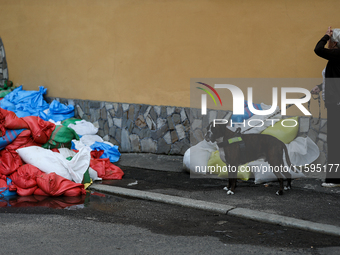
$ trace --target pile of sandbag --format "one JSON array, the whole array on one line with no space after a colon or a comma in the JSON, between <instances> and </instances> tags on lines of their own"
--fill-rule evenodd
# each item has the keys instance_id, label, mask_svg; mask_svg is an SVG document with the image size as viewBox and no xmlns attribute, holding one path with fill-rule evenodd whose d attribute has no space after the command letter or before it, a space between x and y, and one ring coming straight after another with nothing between
<instances>
[{"instance_id":1,"label":"pile of sandbag","mask_svg":"<svg viewBox=\"0 0 340 255\"><path fill-rule=\"evenodd\" d=\"M98 128L94 127L92 123L74 118L74 107L63 105L54 100L50 106L42 98L46 91L42 86L39 91L24 91L21 86L4 97L0 102L0 198L16 194L23 196L35 195L40 196L79 196L85 194L84 183L87 187L92 181L104 179L121 179L124 173L121 169L112 163L119 160L120 155L118 147L97 138ZM95 136L97 141L92 143L88 142L88 136ZM82 137L86 144L77 143ZM75 148L76 142L79 148Z\"/></svg>"},{"instance_id":2,"label":"pile of sandbag","mask_svg":"<svg viewBox=\"0 0 340 255\"><path fill-rule=\"evenodd\" d=\"M308 137L297 137L299 128L298 117L294 117L283 120L280 114L274 116L266 115L261 116L245 114L241 116L237 115L233 118L239 123L246 119L249 120L241 124L237 124L228 128L234 131L238 128L241 128L241 133L248 134L260 133L274 136L286 144L291 163L296 166L304 166L312 163L319 157L320 153L318 146ZM228 178L228 174L225 162L221 160L219 151L216 144L203 140L196 145L191 147L185 152L183 160L183 167L191 173L204 175L213 174L221 178ZM260 159L238 167L238 178L244 180L254 179L255 184L278 180L276 176L270 168L268 163ZM299 169L289 169L293 179L306 177ZM266 110L272 107L262 103L256 107ZM264 121L269 118L279 120L273 126L271 121ZM286 125L291 127L284 127L281 121L285 121ZM282 155L286 166L285 155ZM248 124L252 120L252 127ZM276 112L279 112L277 107ZM259 127L253 127L257 125Z\"/></svg>"}]
</instances>

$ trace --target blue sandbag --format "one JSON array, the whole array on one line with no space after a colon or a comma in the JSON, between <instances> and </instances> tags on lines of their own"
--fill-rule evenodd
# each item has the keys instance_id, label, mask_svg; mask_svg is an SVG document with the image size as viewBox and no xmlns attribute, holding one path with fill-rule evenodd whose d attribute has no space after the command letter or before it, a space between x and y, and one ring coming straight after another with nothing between
<instances>
[{"instance_id":1,"label":"blue sandbag","mask_svg":"<svg viewBox=\"0 0 340 255\"><path fill-rule=\"evenodd\" d=\"M121 154L118 149L118 146L113 146L113 147L105 143L97 142L96 142L89 147L93 150L97 150L98 151L103 150L104 152L101 156L100 158L109 158L111 163L117 162L119 159L121 155Z\"/></svg>"},{"instance_id":2,"label":"blue sandbag","mask_svg":"<svg viewBox=\"0 0 340 255\"><path fill-rule=\"evenodd\" d=\"M48 109L47 113L43 112L40 112L39 117L40 117L46 121L50 120L51 119L56 122L58 121L62 121L74 117L74 106L72 105L65 105L61 103L56 100L53 100Z\"/></svg>"},{"instance_id":3,"label":"blue sandbag","mask_svg":"<svg viewBox=\"0 0 340 255\"><path fill-rule=\"evenodd\" d=\"M43 95L46 94L47 89L42 86L39 87L39 91L27 91L23 90L21 85L10 93L6 95L2 101L5 101L0 104L1 108L15 112L15 113L20 112L20 118L24 115L29 116L38 116L40 112L45 110L49 107L48 103L44 100ZM15 105L15 109L13 109L13 105Z\"/></svg>"},{"instance_id":4,"label":"blue sandbag","mask_svg":"<svg viewBox=\"0 0 340 255\"><path fill-rule=\"evenodd\" d=\"M12 182L12 180L7 177L6 180L7 178L6 183L7 181L7 187L0 187L0 198L2 198L12 196L16 196L17 194L17 192L13 191L9 191L8 187L11 185L13 185Z\"/></svg>"}]
</instances>

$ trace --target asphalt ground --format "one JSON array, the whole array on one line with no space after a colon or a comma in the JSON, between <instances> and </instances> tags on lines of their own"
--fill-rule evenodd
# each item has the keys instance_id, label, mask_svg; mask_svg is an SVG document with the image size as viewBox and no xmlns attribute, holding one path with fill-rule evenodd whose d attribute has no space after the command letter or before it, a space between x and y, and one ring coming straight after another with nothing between
<instances>
[{"instance_id":1,"label":"asphalt ground","mask_svg":"<svg viewBox=\"0 0 340 255\"><path fill-rule=\"evenodd\" d=\"M336 193L322 192L311 189L301 188L305 185L312 183L316 186L319 181L311 179L303 180L294 180L292 184L292 190L284 192L284 195L280 196L274 195L278 187L278 183L262 184L255 185L252 180L245 182L239 182L236 191L235 195L227 195L223 189L227 184L227 180L214 179L208 178L190 178L189 174L185 172L167 172L125 167L125 174L123 180L105 181L100 181L101 184L116 186L136 190L147 191L181 197L228 205L239 208L245 208L268 213L291 217L303 220L333 225L340 226L340 216L339 212L340 204L340 196ZM294 185L300 182L298 186Z\"/></svg>"},{"instance_id":2,"label":"asphalt ground","mask_svg":"<svg viewBox=\"0 0 340 255\"><path fill-rule=\"evenodd\" d=\"M65 252L89 254L94 252L111 251L103 254L161 254L176 254L175 250L179 250L178 254L196 254L200 253L219 254L227 254L231 251L235 254L335 254L339 251L339 237L254 221L211 212L139 199L116 196L96 192L86 198L83 206L60 209L55 209L44 206L35 206L32 202L19 207L0 207L2 231L2 237L0 242L3 254L42 254L49 249L52 254L61 254ZM138 247L145 252L130 252L131 247ZM131 230L132 225L136 228ZM172 241L175 237L176 241Z\"/></svg>"}]
</instances>

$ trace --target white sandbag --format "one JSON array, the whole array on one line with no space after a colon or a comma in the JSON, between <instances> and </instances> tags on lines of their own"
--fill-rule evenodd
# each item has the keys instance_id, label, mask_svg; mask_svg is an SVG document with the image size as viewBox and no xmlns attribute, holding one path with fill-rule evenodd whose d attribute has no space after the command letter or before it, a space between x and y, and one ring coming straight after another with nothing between
<instances>
[{"instance_id":1,"label":"white sandbag","mask_svg":"<svg viewBox=\"0 0 340 255\"><path fill-rule=\"evenodd\" d=\"M104 142L104 141L100 136L96 135L85 135L81 137L80 140L72 140L72 142L75 146L76 150L79 150L84 147L89 147L96 142Z\"/></svg>"},{"instance_id":2,"label":"white sandbag","mask_svg":"<svg viewBox=\"0 0 340 255\"><path fill-rule=\"evenodd\" d=\"M68 157L72 157L73 158L77 153L72 150L71 150L68 148L60 148L58 149L61 155L63 155L63 157L67 159ZM93 168L89 167L88 170L89 170L89 174L90 178L94 181L98 180L102 180L102 178L99 178L98 175L97 170L96 172Z\"/></svg>"},{"instance_id":3,"label":"white sandbag","mask_svg":"<svg viewBox=\"0 0 340 255\"><path fill-rule=\"evenodd\" d=\"M216 143L208 142L204 140L193 146L186 151L183 158L183 166L185 170L190 171L190 173L197 174L206 174L207 168L207 164L212 152L213 152L219 149Z\"/></svg>"},{"instance_id":4,"label":"white sandbag","mask_svg":"<svg viewBox=\"0 0 340 255\"><path fill-rule=\"evenodd\" d=\"M27 147L16 150L21 158L25 163L30 164L38 168L42 171L48 173L54 172L59 175L69 180L73 180L77 183L81 183L83 179L83 176L90 164L91 155L89 149L85 147L82 149L69 161L60 153L51 151L51 150L36 146L30 146L32 147Z\"/></svg>"},{"instance_id":5,"label":"white sandbag","mask_svg":"<svg viewBox=\"0 0 340 255\"><path fill-rule=\"evenodd\" d=\"M305 164L309 164L313 162L319 157L320 153L318 146L308 137L304 138L305 137L298 137L295 139L291 142L292 143L286 144L288 150L288 154L292 164L298 166L304 166Z\"/></svg>"},{"instance_id":6,"label":"white sandbag","mask_svg":"<svg viewBox=\"0 0 340 255\"><path fill-rule=\"evenodd\" d=\"M75 124L69 124L68 127L74 129L77 134L82 136L85 135L93 135L97 134L98 130L99 129L92 124L92 123L85 120L80 120L82 121L76 121Z\"/></svg>"},{"instance_id":7,"label":"white sandbag","mask_svg":"<svg viewBox=\"0 0 340 255\"><path fill-rule=\"evenodd\" d=\"M253 174L255 179L254 182L255 184L259 184L268 182L277 181L277 178L274 172L273 173L273 168L270 168L270 166L267 161L266 163L264 160L261 159L248 163L250 170ZM291 178L294 179L300 178L304 178L305 176L302 172L295 168L295 170L286 168L286 172L287 171L291 174ZM284 174L283 177L285 179Z\"/></svg>"},{"instance_id":8,"label":"white sandbag","mask_svg":"<svg viewBox=\"0 0 340 255\"><path fill-rule=\"evenodd\" d=\"M64 155L62 156L66 159L69 157L74 157L77 153L74 151L68 148L58 148L59 151L61 155Z\"/></svg>"},{"instance_id":9,"label":"white sandbag","mask_svg":"<svg viewBox=\"0 0 340 255\"><path fill-rule=\"evenodd\" d=\"M97 170L96 172L93 168L89 167L88 170L89 168L89 173L90 177L93 181L102 180L102 178L99 178L98 175Z\"/></svg>"}]
</instances>

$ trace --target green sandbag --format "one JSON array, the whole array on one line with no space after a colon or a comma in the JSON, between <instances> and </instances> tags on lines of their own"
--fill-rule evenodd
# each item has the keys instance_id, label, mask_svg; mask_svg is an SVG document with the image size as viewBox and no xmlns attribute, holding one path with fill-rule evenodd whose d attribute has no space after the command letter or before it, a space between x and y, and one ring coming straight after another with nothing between
<instances>
[{"instance_id":1,"label":"green sandbag","mask_svg":"<svg viewBox=\"0 0 340 255\"><path fill-rule=\"evenodd\" d=\"M74 139L79 140L79 136L78 135L73 129L66 127L62 125L57 125L50 138L48 142L41 146L44 148L48 149L65 147L67 148L71 148L71 141Z\"/></svg>"},{"instance_id":2,"label":"green sandbag","mask_svg":"<svg viewBox=\"0 0 340 255\"><path fill-rule=\"evenodd\" d=\"M298 133L299 129L298 117L294 117L282 120L281 120L274 124L274 127L270 126L261 133L271 135L277 138L286 144L288 144L293 141L296 137ZM284 125L288 126L292 126L296 123L298 124L294 127L285 127L281 124L282 122L283 121L284 121Z\"/></svg>"},{"instance_id":3,"label":"green sandbag","mask_svg":"<svg viewBox=\"0 0 340 255\"><path fill-rule=\"evenodd\" d=\"M68 119L67 119L63 121L62 120L62 125L66 127L68 127L69 124L74 124L78 121L81 121L81 119L74 118L70 118Z\"/></svg>"},{"instance_id":4,"label":"green sandbag","mask_svg":"<svg viewBox=\"0 0 340 255\"><path fill-rule=\"evenodd\" d=\"M11 92L12 92L13 89L12 88L8 88L10 89L2 90L0 88L0 98L3 98L4 97Z\"/></svg>"}]
</instances>

